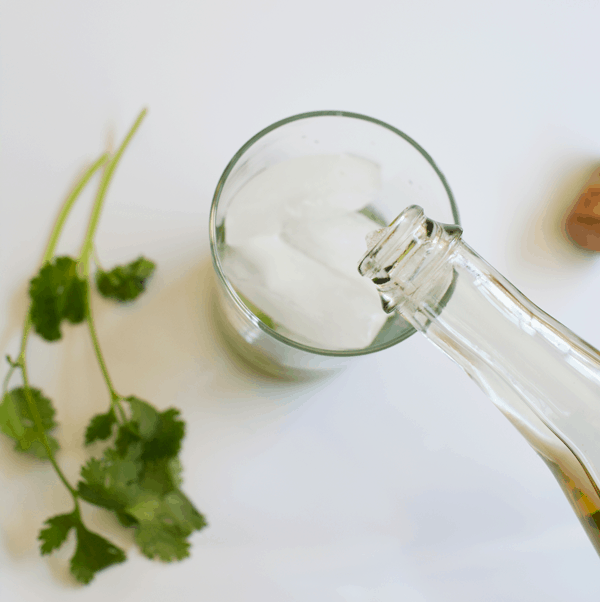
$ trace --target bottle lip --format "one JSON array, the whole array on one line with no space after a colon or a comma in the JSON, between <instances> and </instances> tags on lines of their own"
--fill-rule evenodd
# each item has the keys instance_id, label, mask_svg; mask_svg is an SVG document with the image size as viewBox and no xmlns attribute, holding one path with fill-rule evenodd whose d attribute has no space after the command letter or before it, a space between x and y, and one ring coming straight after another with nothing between
<instances>
[{"instance_id":1,"label":"bottle lip","mask_svg":"<svg viewBox=\"0 0 600 602\"><path fill-rule=\"evenodd\" d=\"M409 314L417 310L425 301L433 307L443 301L452 283L452 270L447 269L448 259L461 238L462 230L460 226L441 224L426 217L421 207L414 205L405 209L388 227L374 233L369 240L370 248L359 265L361 275L369 277L378 288L384 310L389 313L397 309L404 318L411 323L411 317L399 308L406 306Z\"/></svg>"},{"instance_id":2,"label":"bottle lip","mask_svg":"<svg viewBox=\"0 0 600 602\"><path fill-rule=\"evenodd\" d=\"M387 228L383 228L370 235L368 242L370 248L363 257L359 265L359 272L364 276L374 280L389 280L389 274L395 265L414 247L417 238L430 235L432 222L425 217L423 209L419 206L413 204L402 211Z\"/></svg>"}]
</instances>

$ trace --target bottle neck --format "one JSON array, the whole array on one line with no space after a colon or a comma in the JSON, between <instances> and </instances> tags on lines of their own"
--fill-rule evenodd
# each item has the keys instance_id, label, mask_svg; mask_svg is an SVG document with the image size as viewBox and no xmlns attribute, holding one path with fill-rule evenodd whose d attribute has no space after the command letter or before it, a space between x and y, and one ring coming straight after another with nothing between
<instances>
[{"instance_id":1,"label":"bottle neck","mask_svg":"<svg viewBox=\"0 0 600 602\"><path fill-rule=\"evenodd\" d=\"M511 421L552 469L577 512L599 553L600 485L600 353L537 307L462 241L460 229L439 224L426 218L420 208L410 206L391 225L371 237L369 251L360 264L359 271L373 280L379 290L384 310L397 312L463 368Z\"/></svg>"}]
</instances>

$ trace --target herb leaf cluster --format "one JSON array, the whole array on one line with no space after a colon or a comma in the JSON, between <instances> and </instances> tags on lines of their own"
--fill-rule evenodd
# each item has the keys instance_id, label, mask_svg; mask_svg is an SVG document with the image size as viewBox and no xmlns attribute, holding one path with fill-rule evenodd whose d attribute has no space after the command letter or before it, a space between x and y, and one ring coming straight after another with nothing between
<instances>
[{"instance_id":1,"label":"herb leaf cluster","mask_svg":"<svg viewBox=\"0 0 600 602\"><path fill-rule=\"evenodd\" d=\"M178 458L186 427L177 409L160 410L135 396L123 396L116 391L108 372L95 328L90 301L91 285L90 265L95 234L109 182L124 151L146 114L143 110L113 157L104 154L88 169L64 204L53 231L38 274L29 282L30 305L25 322L19 355L15 361L7 356L9 369L4 381L0 406L0 431L15 441L15 449L49 461L72 497L73 510L48 518L39 534L41 555L49 554L63 545L71 531L75 530L76 548L70 562L71 574L81 583L88 584L100 570L126 561L125 552L111 542L85 527L79 505L83 501L113 512L123 526L134 530L134 538L141 552L149 558L168 562L189 556L189 535L207 525L206 521L182 491L181 466ZM31 330L50 343L62 339L62 326L65 321L74 324L87 323L95 354L107 387L110 405L106 411L92 417L85 433L85 445L102 442L107 445L99 457L90 459L81 469L79 481L76 486L69 483L56 460L59 443L52 433L57 426L52 401L29 383L26 349ZM128 264L115 267L108 271L98 268L94 279L100 295L120 303L132 302L142 294L156 267L154 263L142 256ZM54 257L54 250L67 217L81 191L100 168L104 169L79 257ZM9 390L9 382L16 371L21 372L22 384Z\"/></svg>"},{"instance_id":2,"label":"herb leaf cluster","mask_svg":"<svg viewBox=\"0 0 600 602\"><path fill-rule=\"evenodd\" d=\"M40 422L47 441L53 453L59 449L59 443L50 433L58 426L54 419L55 413L51 400L44 396L40 390L35 388L30 388L28 393L23 387L18 387L5 393L0 404L0 430L16 441L15 449L22 452L29 453L41 459L48 457L43 441L27 402L27 393L31 396L37 408L40 418Z\"/></svg>"},{"instance_id":3,"label":"herb leaf cluster","mask_svg":"<svg viewBox=\"0 0 600 602\"><path fill-rule=\"evenodd\" d=\"M31 301L30 312L31 318L35 331L43 338L48 341L55 341L61 338L60 324L65 320L75 324L81 323L85 319L86 295L86 281L78 276L77 261L67 256L56 258L44 265L40 270L37 276L30 281L29 294Z\"/></svg>"},{"instance_id":4,"label":"herb leaf cluster","mask_svg":"<svg viewBox=\"0 0 600 602\"><path fill-rule=\"evenodd\" d=\"M107 272L100 269L96 274L96 283L98 290L104 297L123 302L132 301L136 299L145 289L147 281L153 273L156 267L153 262L142 256L136 260L124 266L118 266Z\"/></svg>"}]
</instances>

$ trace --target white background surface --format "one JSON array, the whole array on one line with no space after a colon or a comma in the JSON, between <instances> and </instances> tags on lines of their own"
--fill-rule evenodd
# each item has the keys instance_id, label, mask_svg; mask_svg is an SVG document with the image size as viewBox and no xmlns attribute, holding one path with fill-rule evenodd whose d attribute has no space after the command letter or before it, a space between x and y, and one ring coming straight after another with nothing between
<instances>
[{"instance_id":1,"label":"white background surface","mask_svg":"<svg viewBox=\"0 0 600 602\"><path fill-rule=\"evenodd\" d=\"M310 386L264 380L232 362L216 336L211 315L211 275L207 221L213 189L228 160L251 135L280 118L308 110L341 109L379 117L411 135L432 155L450 182L460 209L466 240L533 300L595 346L600 346L598 307L600 256L583 256L560 237L560 219L600 158L598 2L591 0L509 0L504 3L306 0L302 3L267 0L206 2L1 0L0 5L0 349L15 355L26 304L27 282L36 269L53 220L77 173L112 143L119 141L142 106L151 112L117 172L101 223L97 250L106 265L148 254L160 267L147 295L134 308L118 309L96 301L101 340L118 390L148 399L160 407L178 406L189 424L183 452L186 491L208 518L210 527L194 535L192 557L172 566L146 561L102 511L89 511L90 524L128 550L129 562L99 574L90 587L78 587L67 574L68 547L48 559L38 556L36 537L43 520L70 507L65 490L48 467L16 456L5 437L0 442L0 601L198 600L204 602L518 602L599 599L598 558L546 467L475 385L423 338L415 336L394 349L363 359L355 370ZM73 481L86 454L80 447L86 422L109 403L84 329L72 328L59 346L30 341L30 379L54 399L59 412L60 463ZM71 218L58 251L76 254L91 201L86 195Z\"/></svg>"}]
</instances>

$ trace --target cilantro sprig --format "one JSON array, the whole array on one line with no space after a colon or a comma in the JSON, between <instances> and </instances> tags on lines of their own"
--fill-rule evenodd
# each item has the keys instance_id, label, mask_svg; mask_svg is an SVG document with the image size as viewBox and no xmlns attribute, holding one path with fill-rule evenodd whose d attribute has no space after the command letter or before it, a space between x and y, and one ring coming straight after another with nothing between
<instances>
[{"instance_id":1,"label":"cilantro sprig","mask_svg":"<svg viewBox=\"0 0 600 602\"><path fill-rule=\"evenodd\" d=\"M142 294L156 265L145 257L107 271L98 267L94 279L91 274L94 240L109 184L122 155L146 114L144 109L113 156L104 153L83 175L63 205L51 234L38 274L31 279L29 289L30 304L25 320L19 353L15 360L8 356L9 370L4 380L0 405L0 431L15 441L15 449L51 463L58 477L71 494L73 510L48 518L39 534L41 555L49 554L62 546L71 531L75 531L76 547L70 562L71 574L81 583L88 584L98 571L126 561L125 551L86 527L81 514L81 501L112 511L123 526L134 530L134 539L143 555L166 562L183 559L189 555L189 535L207 525L206 521L181 490L181 465L178 458L185 430L179 411L173 408L160 411L149 403L134 396L124 396L117 392L109 374L95 327L90 299L93 279L100 294L119 303L132 302ZM106 411L92 417L85 433L85 445L104 443L105 447L100 456L89 460L81 469L79 481L75 487L66 478L55 457L60 445L52 433L57 426L52 402L41 390L30 385L26 353L29 336L33 331L48 342L60 341L64 322L75 324L86 322L98 363L108 390L110 404ZM55 256L55 249L65 222L79 195L95 174L104 168L79 257ZM22 384L9 390L9 384L15 372L21 372Z\"/></svg>"},{"instance_id":2,"label":"cilantro sprig","mask_svg":"<svg viewBox=\"0 0 600 602\"><path fill-rule=\"evenodd\" d=\"M101 269L96 272L96 283L98 290L102 296L121 302L134 301L145 289L147 281L153 273L155 269L155 264L142 256L130 263L124 266L118 266L107 272Z\"/></svg>"}]
</instances>

